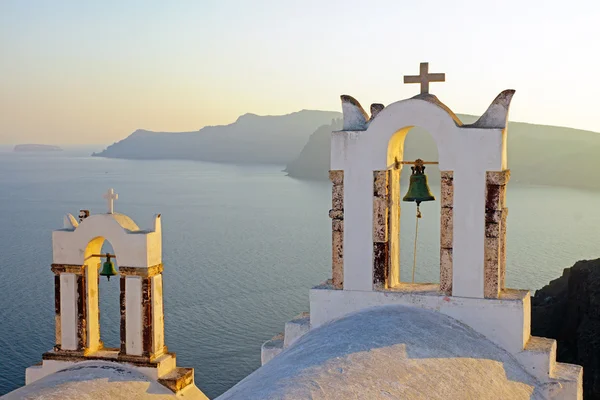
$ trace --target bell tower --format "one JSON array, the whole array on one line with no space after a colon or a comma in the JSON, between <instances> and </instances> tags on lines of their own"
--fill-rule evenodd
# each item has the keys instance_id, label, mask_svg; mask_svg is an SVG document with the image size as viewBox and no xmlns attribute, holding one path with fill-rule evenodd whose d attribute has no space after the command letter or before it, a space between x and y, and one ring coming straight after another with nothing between
<instances>
[{"instance_id":1,"label":"bell tower","mask_svg":"<svg viewBox=\"0 0 600 400\"><path fill-rule=\"evenodd\" d=\"M43 364L28 368L25 375L27 384L78 362L97 360L124 363L138 368L141 372L177 392L194 382L193 368L176 368L175 354L169 353L165 344L163 302L163 280L161 214L155 214L152 229L143 230L128 216L114 212L114 201L119 197L111 188L104 197L108 203L107 213L89 215L88 211L79 222L70 214L65 215L63 228L52 232L53 260L51 269L54 274L55 291L55 344L53 349L43 354ZM101 276L108 278L115 276L120 282L120 348L105 348L100 337L99 306L99 285ZM102 246L105 241L110 241L115 254L101 254ZM114 268L113 259L118 262L118 271Z\"/></svg>"}]
</instances>

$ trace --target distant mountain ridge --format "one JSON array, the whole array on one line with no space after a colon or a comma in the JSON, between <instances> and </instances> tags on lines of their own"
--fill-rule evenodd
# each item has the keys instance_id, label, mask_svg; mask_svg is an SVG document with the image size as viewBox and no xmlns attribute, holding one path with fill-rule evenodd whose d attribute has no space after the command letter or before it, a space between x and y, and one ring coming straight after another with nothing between
<instances>
[{"instance_id":1,"label":"distant mountain ridge","mask_svg":"<svg viewBox=\"0 0 600 400\"><path fill-rule=\"evenodd\" d=\"M232 124L220 126L208 126L194 132L181 132L177 133L155 132L139 129L124 139L108 147L100 153L94 153L93 156L134 159L180 159L232 163L259 163L284 165L298 155L306 143L308 136L320 126L329 123L331 119L340 117L342 113L325 111L304 110L290 114L277 116L260 116L253 114L243 114Z\"/></svg>"},{"instance_id":2,"label":"distant mountain ridge","mask_svg":"<svg viewBox=\"0 0 600 400\"><path fill-rule=\"evenodd\" d=\"M276 116L260 116L253 114L245 114L229 125L204 127L198 131L177 133L155 132L140 129L94 156L134 159L179 159L242 164L269 164L286 165L285 170L289 176L301 179L327 180L330 161L330 133L342 129L342 114L338 112L303 110L291 114ZM595 178L600 168L600 133L569 128L517 122L509 122L508 135L508 161L511 172L511 183L533 185L559 186L590 189L600 189L600 179ZM432 137L419 127L410 130L405 143L405 160L420 158L431 160L438 160L437 149ZM432 185L439 184L439 169L435 166L429 166L426 172ZM476 121L477 116L467 115L457 115L465 125ZM403 168L403 177L407 179L411 168Z\"/></svg>"},{"instance_id":3,"label":"distant mountain ridge","mask_svg":"<svg viewBox=\"0 0 600 400\"><path fill-rule=\"evenodd\" d=\"M561 186L588 189L600 189L600 180L596 177L600 169L600 133L563 127L548 126L517 122L508 122L508 165L511 172L511 183L534 185ZM311 135L308 142L300 154L288 164L285 171L291 176L301 179L327 180L330 163L330 131L340 130L343 122L339 119L321 127ZM438 160L437 149L432 137L423 129L416 127L409 132L405 144L405 160L412 160L418 158L429 160ZM439 184L439 169L435 166L430 166L426 172L432 185ZM464 124L474 123L478 117L470 115L457 115ZM403 168L403 177L407 178L410 173L410 168Z\"/></svg>"}]
</instances>

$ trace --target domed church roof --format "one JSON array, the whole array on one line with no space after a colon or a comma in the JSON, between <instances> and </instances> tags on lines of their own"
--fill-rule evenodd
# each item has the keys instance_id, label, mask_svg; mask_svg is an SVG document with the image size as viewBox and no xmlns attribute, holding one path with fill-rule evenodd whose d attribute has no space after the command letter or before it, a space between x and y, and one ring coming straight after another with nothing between
<instances>
[{"instance_id":1,"label":"domed church roof","mask_svg":"<svg viewBox=\"0 0 600 400\"><path fill-rule=\"evenodd\" d=\"M353 314L310 331L287 349L217 399L221 400L248 399L377 399L479 399L544 399L542 384L526 372L512 356L477 332L454 319L437 312L407 306L381 306Z\"/></svg>"}]
</instances>

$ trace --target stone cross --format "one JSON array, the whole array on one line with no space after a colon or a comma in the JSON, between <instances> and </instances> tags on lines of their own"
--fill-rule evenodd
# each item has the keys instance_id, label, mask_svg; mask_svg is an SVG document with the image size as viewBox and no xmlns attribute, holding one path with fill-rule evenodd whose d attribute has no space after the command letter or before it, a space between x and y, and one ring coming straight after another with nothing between
<instances>
[{"instance_id":1,"label":"stone cross","mask_svg":"<svg viewBox=\"0 0 600 400\"><path fill-rule=\"evenodd\" d=\"M104 199L107 199L108 203L108 212L109 214L113 214L114 210L114 200L118 200L118 194L114 192L114 189L110 188L103 196Z\"/></svg>"},{"instance_id":2,"label":"stone cross","mask_svg":"<svg viewBox=\"0 0 600 400\"><path fill-rule=\"evenodd\" d=\"M416 76L404 76L404 83L420 83L421 87L421 94L425 94L429 93L429 82L445 82L445 73L436 73L428 74L428 63L426 62L424 63L420 63L420 74Z\"/></svg>"}]
</instances>

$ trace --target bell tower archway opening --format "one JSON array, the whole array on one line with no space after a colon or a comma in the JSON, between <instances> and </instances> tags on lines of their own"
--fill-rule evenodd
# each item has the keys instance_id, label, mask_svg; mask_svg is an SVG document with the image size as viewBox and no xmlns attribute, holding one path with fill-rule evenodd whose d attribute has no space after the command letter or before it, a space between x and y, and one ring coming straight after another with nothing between
<instances>
[{"instance_id":1,"label":"bell tower archway opening","mask_svg":"<svg viewBox=\"0 0 600 400\"><path fill-rule=\"evenodd\" d=\"M117 259L117 255L110 241L102 237L96 237L89 242L85 251L85 265L87 306L86 314L87 334L86 347L88 353L104 349L118 350L120 346L120 290ZM116 273L116 276L100 275L108 272Z\"/></svg>"},{"instance_id":2,"label":"bell tower archway opening","mask_svg":"<svg viewBox=\"0 0 600 400\"><path fill-rule=\"evenodd\" d=\"M407 126L397 131L391 138L388 145L387 159L388 167L388 222L389 270L386 288L396 288L403 284L408 284L424 282L431 283L439 283L440 251L440 210L441 186L440 171L438 165L438 149L434 138L423 128L416 126ZM423 171L427 180L419 179L411 186L411 175L416 160L424 160ZM405 201L409 190L419 198L424 198L417 206L417 201ZM421 194L430 193L434 198L433 202Z\"/></svg>"}]
</instances>

